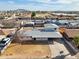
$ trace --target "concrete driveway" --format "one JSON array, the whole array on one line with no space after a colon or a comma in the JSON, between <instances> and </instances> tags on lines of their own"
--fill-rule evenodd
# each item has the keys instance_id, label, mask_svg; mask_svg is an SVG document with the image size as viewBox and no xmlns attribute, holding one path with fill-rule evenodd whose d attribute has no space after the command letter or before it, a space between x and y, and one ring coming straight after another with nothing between
<instances>
[{"instance_id":1,"label":"concrete driveway","mask_svg":"<svg viewBox=\"0 0 79 59\"><path fill-rule=\"evenodd\" d=\"M53 44L49 44L49 45L51 52L51 58L58 59L78 59L74 56L71 56L71 55L67 49L66 48L63 41L61 39L57 39L53 41ZM49 43L50 43L50 42L49 41Z\"/></svg>"}]
</instances>

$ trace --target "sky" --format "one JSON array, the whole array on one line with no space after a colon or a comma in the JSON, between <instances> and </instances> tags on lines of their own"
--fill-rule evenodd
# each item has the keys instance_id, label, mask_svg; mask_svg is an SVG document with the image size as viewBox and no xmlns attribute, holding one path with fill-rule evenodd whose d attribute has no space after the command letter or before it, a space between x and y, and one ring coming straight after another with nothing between
<instances>
[{"instance_id":1,"label":"sky","mask_svg":"<svg viewBox=\"0 0 79 59\"><path fill-rule=\"evenodd\" d=\"M35 11L39 10L42 11L40 10L45 11L79 11L79 0L0 0L0 10L9 10L22 9L30 10Z\"/></svg>"}]
</instances>

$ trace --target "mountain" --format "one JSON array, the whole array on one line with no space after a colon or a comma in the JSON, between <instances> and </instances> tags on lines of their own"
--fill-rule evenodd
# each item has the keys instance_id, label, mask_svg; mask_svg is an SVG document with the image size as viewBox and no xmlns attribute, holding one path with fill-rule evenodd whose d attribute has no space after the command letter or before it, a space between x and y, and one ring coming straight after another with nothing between
<instances>
[{"instance_id":1,"label":"mountain","mask_svg":"<svg viewBox=\"0 0 79 59\"><path fill-rule=\"evenodd\" d=\"M17 12L27 12L27 10L23 9L18 9L13 11Z\"/></svg>"}]
</instances>

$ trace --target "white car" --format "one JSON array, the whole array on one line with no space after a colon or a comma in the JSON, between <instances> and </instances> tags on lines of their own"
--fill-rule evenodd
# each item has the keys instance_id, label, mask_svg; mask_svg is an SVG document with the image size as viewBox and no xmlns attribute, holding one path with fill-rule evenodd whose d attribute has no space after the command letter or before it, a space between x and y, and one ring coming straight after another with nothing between
<instances>
[{"instance_id":1,"label":"white car","mask_svg":"<svg viewBox=\"0 0 79 59\"><path fill-rule=\"evenodd\" d=\"M0 46L5 46L6 45L10 42L10 38L5 38L1 41L0 42Z\"/></svg>"}]
</instances>

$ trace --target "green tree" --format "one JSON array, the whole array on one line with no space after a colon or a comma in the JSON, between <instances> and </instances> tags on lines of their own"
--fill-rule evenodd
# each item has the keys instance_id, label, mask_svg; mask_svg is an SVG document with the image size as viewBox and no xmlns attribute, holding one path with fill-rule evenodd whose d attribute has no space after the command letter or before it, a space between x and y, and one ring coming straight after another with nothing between
<instances>
[{"instance_id":1,"label":"green tree","mask_svg":"<svg viewBox=\"0 0 79 59\"><path fill-rule=\"evenodd\" d=\"M76 45L78 48L79 44L79 35L78 35L76 36L75 36L73 41Z\"/></svg>"},{"instance_id":2,"label":"green tree","mask_svg":"<svg viewBox=\"0 0 79 59\"><path fill-rule=\"evenodd\" d=\"M33 12L32 11L31 18L33 18L37 15L35 14L37 13Z\"/></svg>"}]
</instances>

